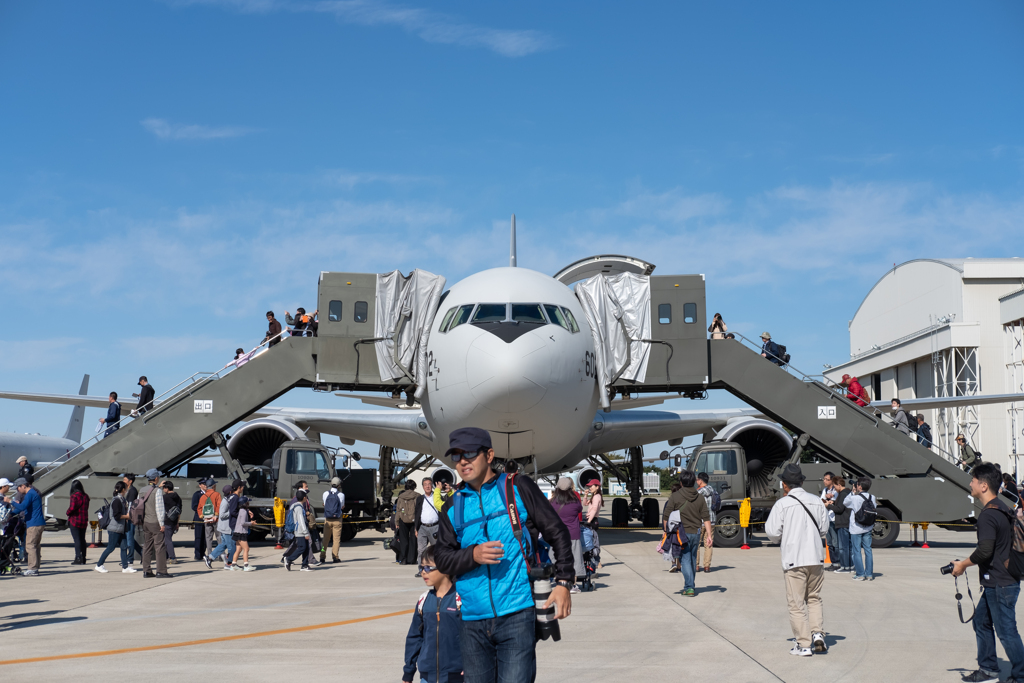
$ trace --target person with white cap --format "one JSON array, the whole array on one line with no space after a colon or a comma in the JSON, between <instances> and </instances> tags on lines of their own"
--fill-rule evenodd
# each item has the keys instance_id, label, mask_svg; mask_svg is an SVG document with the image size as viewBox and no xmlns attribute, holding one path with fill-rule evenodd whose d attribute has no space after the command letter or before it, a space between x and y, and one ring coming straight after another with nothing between
<instances>
[{"instance_id":1,"label":"person with white cap","mask_svg":"<svg viewBox=\"0 0 1024 683\"><path fill-rule=\"evenodd\" d=\"M764 357L774 364L781 366L784 364L781 358L781 352L778 345L772 340L769 332L766 331L761 334L762 343L763 341L761 356Z\"/></svg>"},{"instance_id":2,"label":"person with white cap","mask_svg":"<svg viewBox=\"0 0 1024 683\"><path fill-rule=\"evenodd\" d=\"M28 567L22 575L26 576L38 576L41 559L40 545L42 534L45 524L45 519L43 515L41 496L26 478L20 477L14 481L14 485L23 499L12 506L12 511L17 514L24 513L26 528L26 554Z\"/></svg>"},{"instance_id":3,"label":"person with white cap","mask_svg":"<svg viewBox=\"0 0 1024 683\"><path fill-rule=\"evenodd\" d=\"M804 657L811 656L815 652L822 654L828 652L824 637L821 594L824 578L824 553L822 541L829 528L828 516L824 505L819 497L804 490L802 484L805 478L799 465L791 463L784 468L780 478L785 495L774 504L765 525L765 531L771 541L780 544L782 565L785 579L791 626L796 642L789 654Z\"/></svg>"},{"instance_id":4,"label":"person with white cap","mask_svg":"<svg viewBox=\"0 0 1024 683\"><path fill-rule=\"evenodd\" d=\"M28 461L27 456L21 455L16 462L19 467L18 478L27 478L34 475L34 468Z\"/></svg>"},{"instance_id":5,"label":"person with white cap","mask_svg":"<svg viewBox=\"0 0 1024 683\"><path fill-rule=\"evenodd\" d=\"M338 555L340 547L342 528L342 520L345 497L341 489L341 480L338 476L331 479L331 488L323 493L323 498L325 519L320 558L321 563L325 563L328 544L332 544L332 563L340 563Z\"/></svg>"}]
</instances>

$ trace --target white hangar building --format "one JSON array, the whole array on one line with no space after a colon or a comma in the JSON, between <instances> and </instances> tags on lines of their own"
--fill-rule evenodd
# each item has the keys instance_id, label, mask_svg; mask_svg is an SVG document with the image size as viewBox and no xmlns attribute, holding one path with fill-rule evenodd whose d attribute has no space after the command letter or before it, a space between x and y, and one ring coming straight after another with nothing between
<instances>
[{"instance_id":1,"label":"white hangar building","mask_svg":"<svg viewBox=\"0 0 1024 683\"><path fill-rule=\"evenodd\" d=\"M1024 259L965 259L913 260L890 269L868 292L849 324L851 359L826 370L825 377L838 382L845 373L859 378L874 400L1024 392L1024 360L1022 356L1024 321ZM999 463L1006 472L1016 470L1016 458L1024 449L1024 403L920 411L932 428L935 447L956 454L955 436L962 432L987 461Z\"/></svg>"}]
</instances>

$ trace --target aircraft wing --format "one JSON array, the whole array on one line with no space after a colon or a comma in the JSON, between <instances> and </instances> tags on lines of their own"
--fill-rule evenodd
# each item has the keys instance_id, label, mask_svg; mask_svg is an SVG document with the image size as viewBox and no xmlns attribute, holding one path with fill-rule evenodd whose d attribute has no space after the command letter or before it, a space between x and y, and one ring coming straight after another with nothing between
<instances>
[{"instance_id":1,"label":"aircraft wing","mask_svg":"<svg viewBox=\"0 0 1024 683\"><path fill-rule=\"evenodd\" d=\"M741 409L724 409L697 411L653 411L641 410L598 412L596 420L602 423L600 434L590 442L590 453L605 452L624 449L633 446L676 439L722 429L730 419L745 417L766 417L754 408Z\"/></svg>"},{"instance_id":2,"label":"aircraft wing","mask_svg":"<svg viewBox=\"0 0 1024 683\"><path fill-rule=\"evenodd\" d=\"M900 399L902 408L937 409L1000 403L1024 402L1024 394L999 394L995 395L982 395L960 396L929 398ZM868 406L887 412L891 409L891 400L871 402Z\"/></svg>"},{"instance_id":3,"label":"aircraft wing","mask_svg":"<svg viewBox=\"0 0 1024 683\"><path fill-rule=\"evenodd\" d=\"M109 403L108 396L96 396L36 393L24 392L0 392L0 398L65 405L92 407L106 409ZM119 396L118 401L124 409L134 409L137 405L137 400L133 398L123 399Z\"/></svg>"},{"instance_id":4,"label":"aircraft wing","mask_svg":"<svg viewBox=\"0 0 1024 683\"><path fill-rule=\"evenodd\" d=\"M388 445L399 449L423 453L431 453L436 449L430 429L420 429L419 425L424 419L421 411L388 411L288 408L265 407L254 413L246 419L261 417L277 417L289 420L304 428L310 428L323 434L335 435L342 438ZM448 447L446 442L441 449L441 453Z\"/></svg>"},{"instance_id":5,"label":"aircraft wing","mask_svg":"<svg viewBox=\"0 0 1024 683\"><path fill-rule=\"evenodd\" d=\"M394 398L389 396L371 396L359 394L340 392L335 392L335 396L359 400L365 404L391 408L397 408L405 410L420 410L420 404L416 403L412 406L408 406L405 397ZM680 397L675 395L667 395L663 396L642 396L615 400L610 403L613 410L621 410L662 404L666 400Z\"/></svg>"}]
</instances>

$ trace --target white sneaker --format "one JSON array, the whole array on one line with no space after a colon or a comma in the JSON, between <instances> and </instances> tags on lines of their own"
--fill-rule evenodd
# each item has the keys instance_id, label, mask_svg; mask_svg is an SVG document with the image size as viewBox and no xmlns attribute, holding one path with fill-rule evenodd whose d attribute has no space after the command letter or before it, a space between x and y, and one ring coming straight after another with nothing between
<instances>
[{"instance_id":1,"label":"white sneaker","mask_svg":"<svg viewBox=\"0 0 1024 683\"><path fill-rule=\"evenodd\" d=\"M809 657L813 655L811 648L802 648L798 645L796 645L788 652L792 655L802 657Z\"/></svg>"},{"instance_id":2,"label":"white sneaker","mask_svg":"<svg viewBox=\"0 0 1024 683\"><path fill-rule=\"evenodd\" d=\"M108 570L102 565L98 565L94 567L94 570L101 573L108 573Z\"/></svg>"},{"instance_id":3,"label":"white sneaker","mask_svg":"<svg viewBox=\"0 0 1024 683\"><path fill-rule=\"evenodd\" d=\"M313 571L313 569L309 567L303 567L299 570L303 572L308 572Z\"/></svg>"},{"instance_id":4,"label":"white sneaker","mask_svg":"<svg viewBox=\"0 0 1024 683\"><path fill-rule=\"evenodd\" d=\"M247 564L243 566L243 571L247 572L256 570L257 569L253 566Z\"/></svg>"},{"instance_id":5,"label":"white sneaker","mask_svg":"<svg viewBox=\"0 0 1024 683\"><path fill-rule=\"evenodd\" d=\"M135 573L138 571L137 570L130 566L129 566L122 569L122 573L130 574L131 573Z\"/></svg>"},{"instance_id":6,"label":"white sneaker","mask_svg":"<svg viewBox=\"0 0 1024 683\"><path fill-rule=\"evenodd\" d=\"M820 632L814 632L812 635L812 648L815 654L826 654L828 650L827 644L825 643L824 634Z\"/></svg>"}]
</instances>

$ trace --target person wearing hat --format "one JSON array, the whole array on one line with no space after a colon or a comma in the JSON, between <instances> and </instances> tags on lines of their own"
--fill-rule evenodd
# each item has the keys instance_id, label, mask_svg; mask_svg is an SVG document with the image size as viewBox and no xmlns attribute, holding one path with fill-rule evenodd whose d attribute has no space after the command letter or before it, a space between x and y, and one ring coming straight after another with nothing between
<instances>
[{"instance_id":1,"label":"person wearing hat","mask_svg":"<svg viewBox=\"0 0 1024 683\"><path fill-rule=\"evenodd\" d=\"M592 479L587 482L583 502L586 506L586 517L582 531L584 538L584 545L591 545L594 562L598 569L601 569L600 554L600 542L598 532L600 511L603 506L603 497L601 493L601 482L597 479ZM587 542L586 536L591 536L591 541Z\"/></svg>"},{"instance_id":2,"label":"person wearing hat","mask_svg":"<svg viewBox=\"0 0 1024 683\"><path fill-rule=\"evenodd\" d=\"M342 531L342 520L345 497L341 489L341 480L338 476L331 479L331 488L323 494L324 513L325 519L320 558L321 563L325 563L328 544L332 544L332 562L337 563L341 562L338 556Z\"/></svg>"},{"instance_id":3,"label":"person wearing hat","mask_svg":"<svg viewBox=\"0 0 1024 683\"><path fill-rule=\"evenodd\" d=\"M784 363L781 359L781 353L777 344L771 340L771 335L766 331L762 333L761 338L763 343L762 347L761 356L766 358L771 362L781 367Z\"/></svg>"},{"instance_id":4,"label":"person wearing hat","mask_svg":"<svg viewBox=\"0 0 1024 683\"><path fill-rule=\"evenodd\" d=\"M34 468L28 461L26 456L23 455L18 458L16 462L19 466L18 477L27 479L29 477L34 475Z\"/></svg>"},{"instance_id":5,"label":"person wearing hat","mask_svg":"<svg viewBox=\"0 0 1024 683\"><path fill-rule=\"evenodd\" d=\"M839 384L847 389L846 398L854 402L858 405L862 407L867 405L867 393L863 386L859 382L858 378L848 374L844 374Z\"/></svg>"},{"instance_id":6,"label":"person wearing hat","mask_svg":"<svg viewBox=\"0 0 1024 683\"><path fill-rule=\"evenodd\" d=\"M139 492L138 504L143 507L143 521L142 525L144 536L142 558L143 578L170 578L167 569L167 554L165 544L166 515L164 497L164 492L158 483L160 472L153 467L145 473L149 485ZM154 556L156 560L156 573L151 572L150 569Z\"/></svg>"},{"instance_id":7,"label":"person wearing hat","mask_svg":"<svg viewBox=\"0 0 1024 683\"><path fill-rule=\"evenodd\" d=\"M193 513L194 547L194 559L199 562L204 557L207 548L206 544L205 527L200 510L199 502L207 490L206 479L201 477L196 481L198 488L193 494L190 506Z\"/></svg>"},{"instance_id":8,"label":"person wearing hat","mask_svg":"<svg viewBox=\"0 0 1024 683\"><path fill-rule=\"evenodd\" d=\"M804 490L802 484L805 478L799 465L790 463L784 469L780 477L784 494L774 505L765 524L765 531L771 541L780 545L782 566L785 579L791 626L796 642L789 654L805 657L817 653L823 654L828 651L824 638L823 615L821 594L824 578L824 553L822 541L829 528L827 511L819 497Z\"/></svg>"},{"instance_id":9,"label":"person wearing hat","mask_svg":"<svg viewBox=\"0 0 1024 683\"><path fill-rule=\"evenodd\" d=\"M414 531L417 541L417 560L418 566L422 566L424 552L436 543L439 521L438 508L434 506L433 487L433 480L429 477L424 477L421 482L424 493L417 498L415 506L415 524ZM414 577L420 578L422 573L418 570Z\"/></svg>"},{"instance_id":10,"label":"person wearing hat","mask_svg":"<svg viewBox=\"0 0 1024 683\"><path fill-rule=\"evenodd\" d=\"M534 481L527 476L497 474L492 467L495 456L489 432L478 428L460 428L450 434L447 454L463 481L440 513L438 540L433 550L437 570L456 578L462 606L461 650L466 681L532 681L536 673L536 614L529 576L529 565L540 533L558 558L554 569L556 584L543 608L553 608L556 620L568 617L572 611L570 591L575 577L569 532ZM506 507L505 498L511 485L513 496Z\"/></svg>"},{"instance_id":11,"label":"person wearing hat","mask_svg":"<svg viewBox=\"0 0 1024 683\"><path fill-rule=\"evenodd\" d=\"M569 532L574 571L576 580L580 580L586 576L586 572L583 561L583 556L580 521L582 516L583 506L580 499L574 490L572 480L568 477L562 476L557 481L550 503ZM571 595L581 592L579 586L574 583L570 590ZM558 560L557 553L554 553L554 561Z\"/></svg>"},{"instance_id":12,"label":"person wearing hat","mask_svg":"<svg viewBox=\"0 0 1024 683\"><path fill-rule=\"evenodd\" d=\"M138 403L136 409L132 412L133 416L141 416L153 408L153 401L155 394L154 388L149 384L146 375L139 378L138 384L141 388L139 393L132 396L138 396Z\"/></svg>"},{"instance_id":13,"label":"person wearing hat","mask_svg":"<svg viewBox=\"0 0 1024 683\"><path fill-rule=\"evenodd\" d=\"M663 512L663 527L666 532L670 531L669 522L673 512L678 511L681 525L686 536L686 545L682 549L680 560L680 571L684 580L683 596L696 597L695 584L698 548L702 535L702 528L707 545L712 544L712 532L710 512L705 498L696 491L696 474L689 470L683 470L678 477L681 487L670 495Z\"/></svg>"},{"instance_id":14,"label":"person wearing hat","mask_svg":"<svg viewBox=\"0 0 1024 683\"><path fill-rule=\"evenodd\" d=\"M203 522L202 526L205 539L206 550L201 559L205 559L218 544L220 540L217 528L222 497L220 492L216 489L217 481L211 477L205 480L206 488L198 503L198 509L199 515Z\"/></svg>"},{"instance_id":15,"label":"person wearing hat","mask_svg":"<svg viewBox=\"0 0 1024 683\"><path fill-rule=\"evenodd\" d=\"M39 493L25 477L18 477L14 483L15 488L22 497L20 501L13 504L12 509L13 514L24 514L26 529L26 553L28 567L23 575L28 576L36 576L39 572L41 557L40 547L42 534L45 524L42 508L42 500Z\"/></svg>"}]
</instances>

